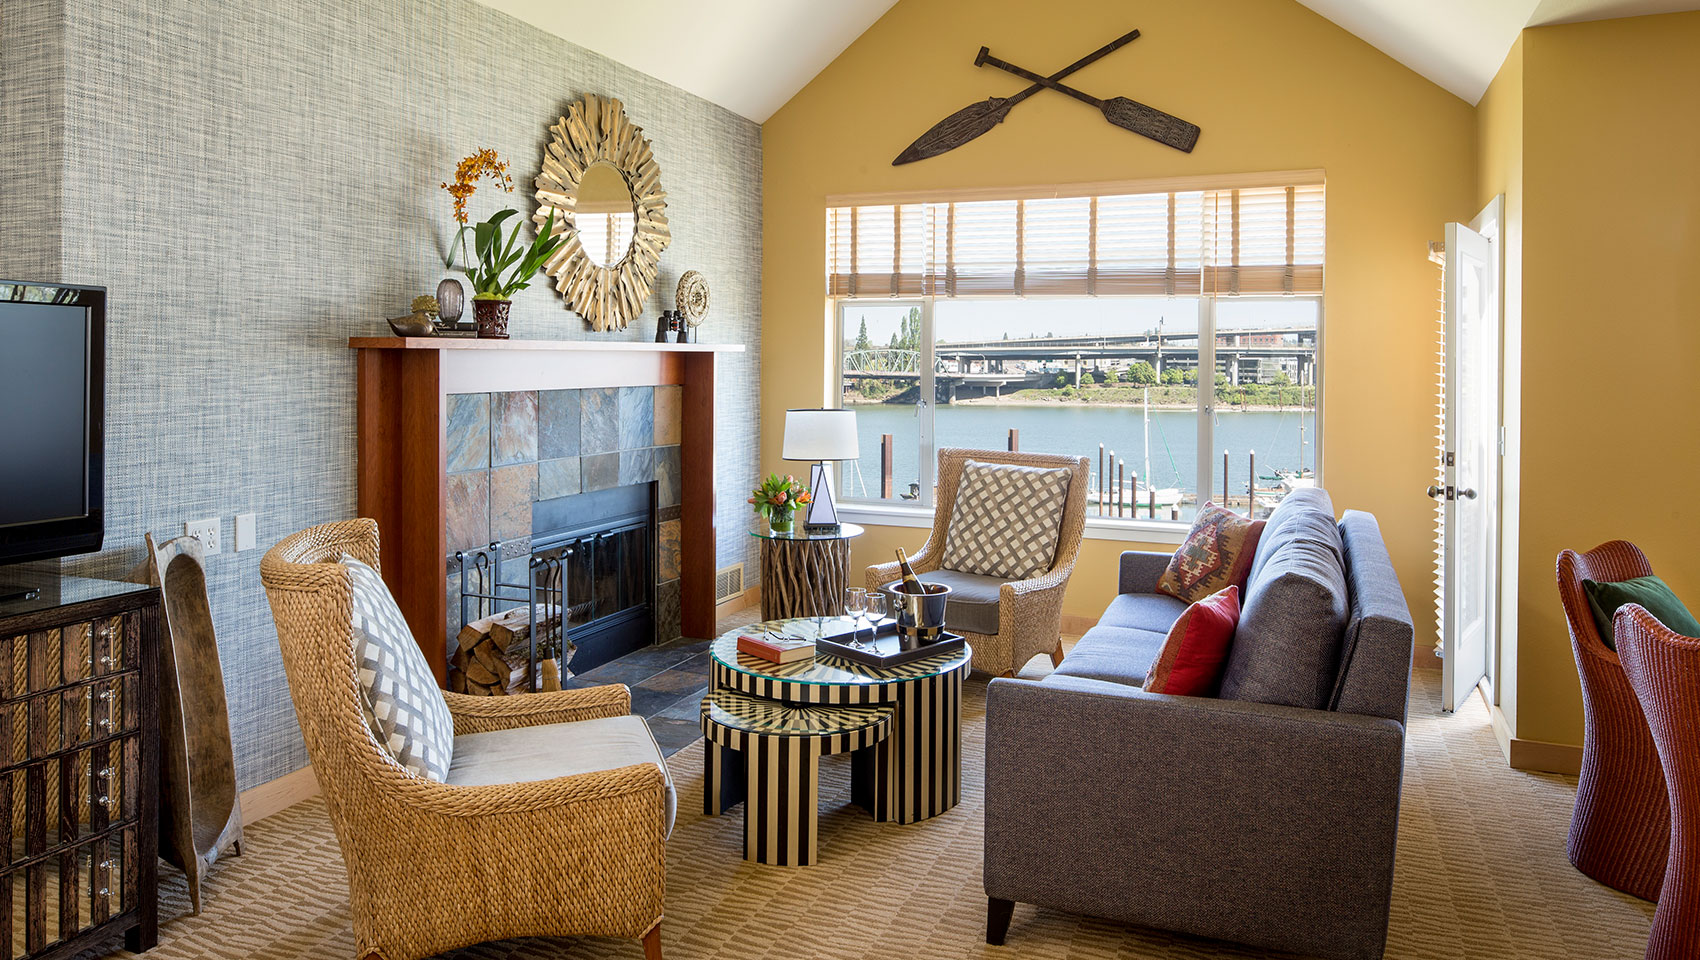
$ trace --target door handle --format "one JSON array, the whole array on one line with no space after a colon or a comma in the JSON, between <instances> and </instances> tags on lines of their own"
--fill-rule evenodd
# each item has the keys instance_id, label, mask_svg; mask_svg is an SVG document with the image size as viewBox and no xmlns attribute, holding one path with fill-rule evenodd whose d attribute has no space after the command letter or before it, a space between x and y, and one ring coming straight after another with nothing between
<instances>
[{"instance_id":1,"label":"door handle","mask_svg":"<svg viewBox=\"0 0 1700 960\"><path fill-rule=\"evenodd\" d=\"M1474 500L1477 496L1476 491L1471 488L1459 488L1456 495L1460 498Z\"/></svg>"},{"instance_id":2,"label":"door handle","mask_svg":"<svg viewBox=\"0 0 1700 960\"><path fill-rule=\"evenodd\" d=\"M1443 498L1445 491L1443 487L1431 485L1427 489L1427 496L1431 498L1438 499Z\"/></svg>"}]
</instances>

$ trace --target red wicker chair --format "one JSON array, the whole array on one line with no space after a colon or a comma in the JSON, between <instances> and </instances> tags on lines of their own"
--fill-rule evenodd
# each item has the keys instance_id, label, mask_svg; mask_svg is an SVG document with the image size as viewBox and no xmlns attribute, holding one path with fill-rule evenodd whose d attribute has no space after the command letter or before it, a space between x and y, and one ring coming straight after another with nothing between
<instances>
[{"instance_id":1,"label":"red wicker chair","mask_svg":"<svg viewBox=\"0 0 1700 960\"><path fill-rule=\"evenodd\" d=\"M1645 713L1663 767L1672 815L1670 851L1646 952L1646 960L1692 960L1700 955L1700 639L1682 636L1665 627L1639 604L1621 607L1613 621L1623 669Z\"/></svg>"},{"instance_id":2,"label":"red wicker chair","mask_svg":"<svg viewBox=\"0 0 1700 960\"><path fill-rule=\"evenodd\" d=\"M1658 900L1670 843L1669 801L1656 747L1638 701L1616 654L1602 642L1581 581L1614 582L1653 574L1649 562L1636 546L1626 541L1609 541L1585 553L1563 550L1557 558L1557 579L1581 680L1585 725L1583 760L1567 846L1568 859L1583 873L1612 888L1649 900Z\"/></svg>"}]
</instances>

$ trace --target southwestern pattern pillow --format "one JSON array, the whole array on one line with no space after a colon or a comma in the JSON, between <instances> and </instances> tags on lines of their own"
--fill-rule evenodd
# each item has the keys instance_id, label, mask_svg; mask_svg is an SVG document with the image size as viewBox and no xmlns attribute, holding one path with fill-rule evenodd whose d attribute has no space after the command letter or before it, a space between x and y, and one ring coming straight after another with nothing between
<instances>
[{"instance_id":1,"label":"southwestern pattern pillow","mask_svg":"<svg viewBox=\"0 0 1700 960\"><path fill-rule=\"evenodd\" d=\"M1067 468L1041 468L966 460L940 564L947 569L1016 581L1036 577L1052 568L1060 535L1060 524L1072 474Z\"/></svg>"},{"instance_id":2,"label":"southwestern pattern pillow","mask_svg":"<svg viewBox=\"0 0 1700 960\"><path fill-rule=\"evenodd\" d=\"M1207 501L1201 508L1185 541L1176 552L1156 585L1156 591L1192 604L1233 584L1243 592L1265 521L1253 521Z\"/></svg>"},{"instance_id":3,"label":"southwestern pattern pillow","mask_svg":"<svg viewBox=\"0 0 1700 960\"><path fill-rule=\"evenodd\" d=\"M355 558L344 557L341 562L349 571L353 587L351 624L365 716L374 736L406 770L437 782L445 782L452 758L454 723L431 671L395 601L377 571Z\"/></svg>"}]
</instances>

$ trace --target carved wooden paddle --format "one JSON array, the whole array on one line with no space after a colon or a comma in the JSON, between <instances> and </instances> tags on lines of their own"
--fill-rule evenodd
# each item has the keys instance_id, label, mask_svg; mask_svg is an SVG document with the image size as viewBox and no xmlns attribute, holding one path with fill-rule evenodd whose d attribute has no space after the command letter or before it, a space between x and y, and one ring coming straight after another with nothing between
<instances>
[{"instance_id":1,"label":"carved wooden paddle","mask_svg":"<svg viewBox=\"0 0 1700 960\"><path fill-rule=\"evenodd\" d=\"M1042 90L1047 84L1035 81L1031 86L1008 98L993 97L967 106L934 125L894 159L893 165L900 165L936 156L962 145L987 132L1001 122L1016 104ZM1135 29L1047 78L1035 78L1039 80L1058 81L1111 53L1140 36L1140 31ZM987 54L987 48L981 47L981 56Z\"/></svg>"},{"instance_id":2,"label":"carved wooden paddle","mask_svg":"<svg viewBox=\"0 0 1700 960\"><path fill-rule=\"evenodd\" d=\"M1098 108L1110 123L1188 153L1193 150L1201 131L1198 126L1146 105L1123 97L1101 100L1060 83L1054 78L1041 76L991 56L988 48L982 47L976 61L977 66L988 64L1085 102Z\"/></svg>"}]
</instances>

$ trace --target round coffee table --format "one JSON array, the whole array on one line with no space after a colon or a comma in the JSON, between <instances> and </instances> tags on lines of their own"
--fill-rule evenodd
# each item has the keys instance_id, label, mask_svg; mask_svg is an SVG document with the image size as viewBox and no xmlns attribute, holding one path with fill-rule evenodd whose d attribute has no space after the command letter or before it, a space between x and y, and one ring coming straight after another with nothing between
<instances>
[{"instance_id":1,"label":"round coffee table","mask_svg":"<svg viewBox=\"0 0 1700 960\"><path fill-rule=\"evenodd\" d=\"M824 655L781 664L737 653L737 636L762 632L810 638L822 635L814 619L792 619L759 623L726 633L711 643L711 691L728 690L788 705L860 706L889 705L894 708L889 736L874 749L858 751L852 758L852 800L879 821L916 822L944 813L959 803L961 792L961 684L969 669L973 650L969 647L889 668L874 668ZM742 761L717 743L707 743L708 771ZM723 809L715 785L725 777L705 777L705 811L713 815ZM843 617L826 619L825 632L842 631L848 623Z\"/></svg>"},{"instance_id":2,"label":"round coffee table","mask_svg":"<svg viewBox=\"0 0 1700 960\"><path fill-rule=\"evenodd\" d=\"M844 592L849 584L850 540L864 533L862 526L843 522L834 531L808 532L798 518L792 531L775 533L764 522L752 527L749 534L761 539L762 615L765 620L799 617L829 616L842 611Z\"/></svg>"}]
</instances>

